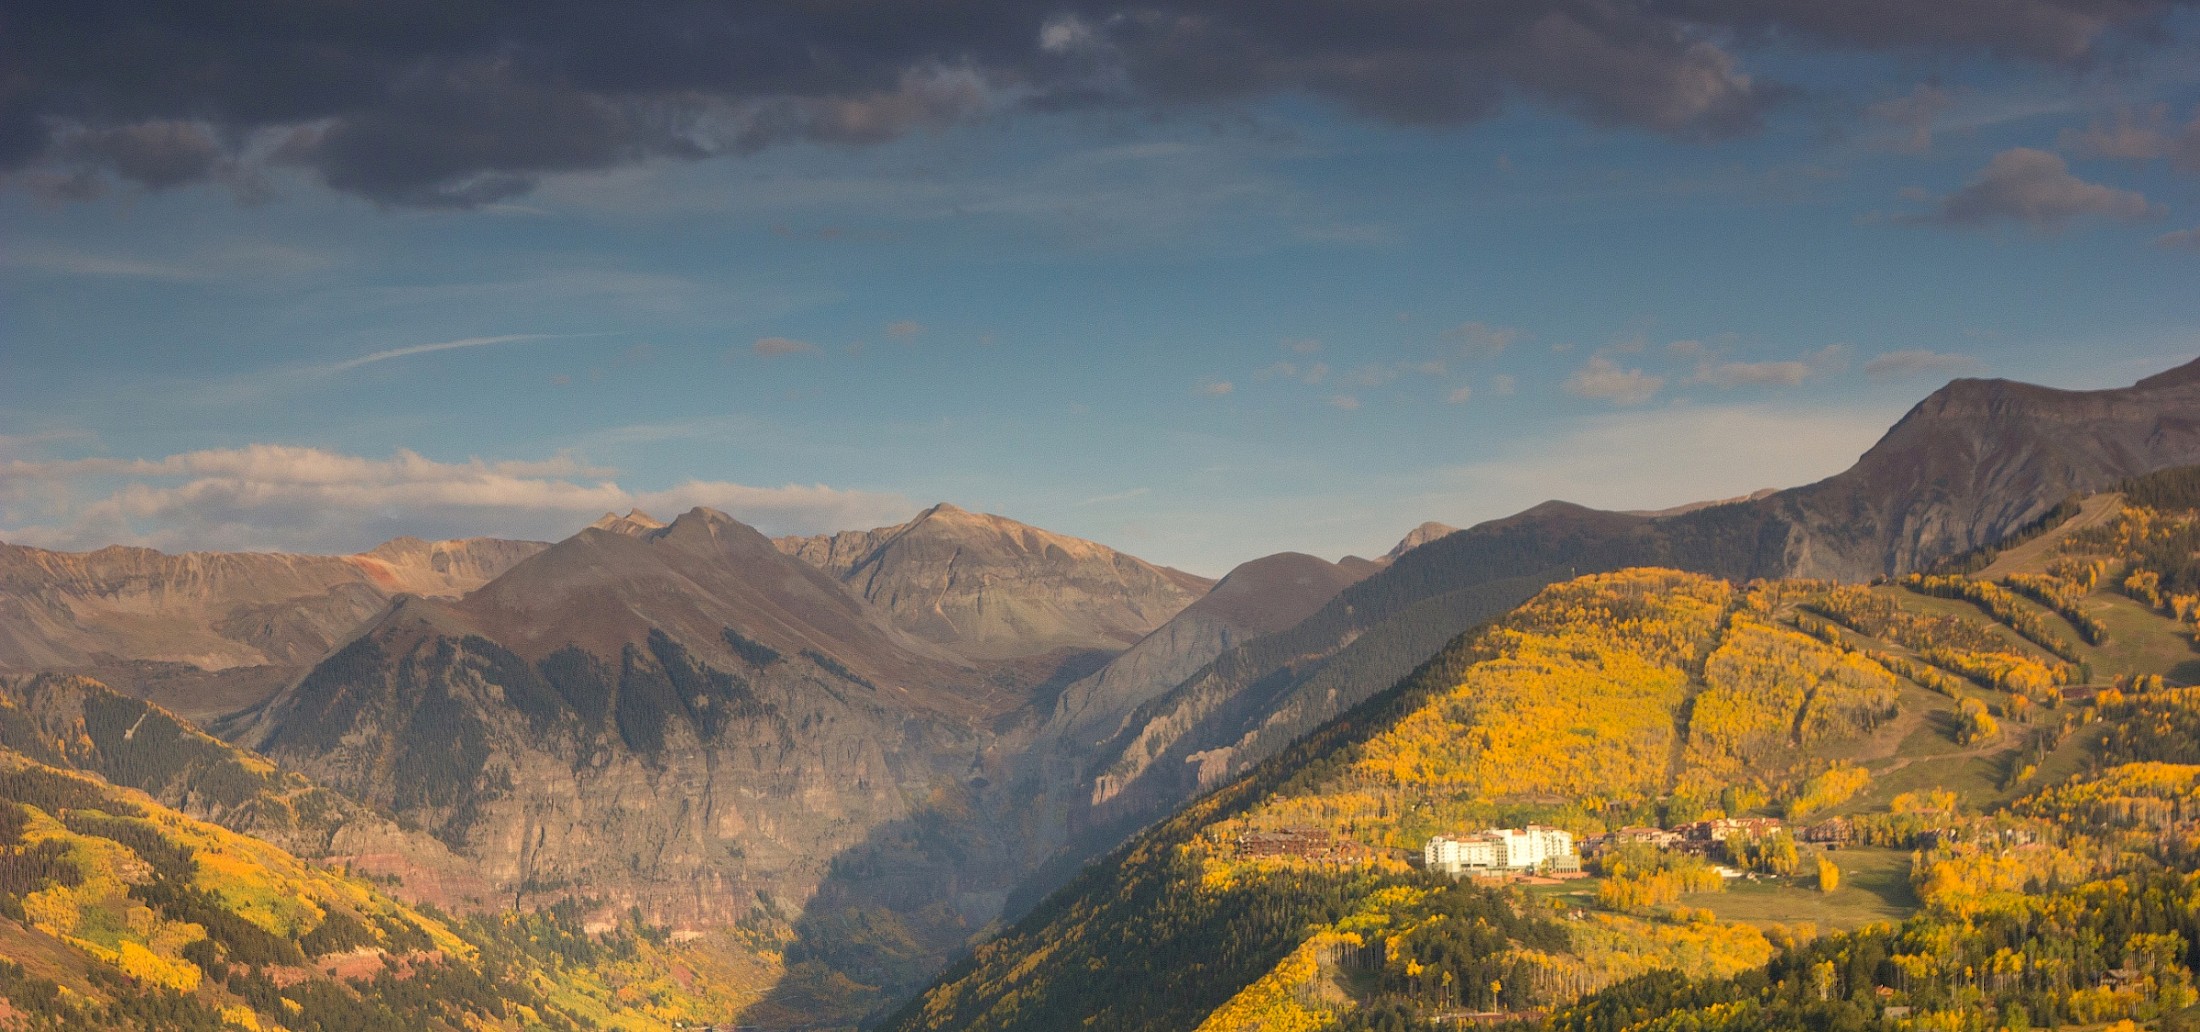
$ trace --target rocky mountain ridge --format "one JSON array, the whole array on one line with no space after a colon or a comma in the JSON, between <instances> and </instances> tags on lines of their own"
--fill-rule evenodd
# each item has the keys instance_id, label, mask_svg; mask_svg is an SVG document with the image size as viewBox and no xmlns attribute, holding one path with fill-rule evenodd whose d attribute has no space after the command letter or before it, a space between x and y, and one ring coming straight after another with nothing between
<instances>
[{"instance_id":1,"label":"rocky mountain ridge","mask_svg":"<svg viewBox=\"0 0 2200 1032\"><path fill-rule=\"evenodd\" d=\"M0 543L0 671L23 672L124 660L186 663L206 669L311 663L398 593L456 597L475 589L547 545L490 538L430 542L400 537L362 554L335 556L269 553L192 552L169 554L146 548L116 546L75 554Z\"/></svg>"},{"instance_id":2,"label":"rocky mountain ridge","mask_svg":"<svg viewBox=\"0 0 2200 1032\"><path fill-rule=\"evenodd\" d=\"M688 932L782 915L850 914L892 924L896 946L876 956L816 960L820 978L856 978L873 987L907 986L1002 911L1009 888L1060 841L1032 811L1037 790L1019 771L1053 699L965 640L931 641L818 566L723 514L698 508L665 525L638 513L611 517L533 556L458 601L402 596L353 640L269 702L222 725L222 734L434 835L507 894L550 898L585 895L596 906ZM1111 550L988 517L933 509L855 568L920 569L951 536L950 576L979 582L965 597L979 608L1006 605L1000 568L1023 563L1025 588L1082 592L1085 603L1017 609L1049 616L1068 642L1109 641L1132 630L1139 607L1198 586ZM1214 603L1227 623L1309 607L1232 593ZM890 872L852 884L837 876L853 864Z\"/></svg>"},{"instance_id":3,"label":"rocky mountain ridge","mask_svg":"<svg viewBox=\"0 0 2200 1032\"><path fill-rule=\"evenodd\" d=\"M1102 545L943 503L927 509L908 523L866 531L776 539L777 548L839 578L856 594L889 613L894 624L909 633L977 659L1006 659L1073 650L1123 650L1207 593L1214 581L1135 558Z\"/></svg>"}]
</instances>

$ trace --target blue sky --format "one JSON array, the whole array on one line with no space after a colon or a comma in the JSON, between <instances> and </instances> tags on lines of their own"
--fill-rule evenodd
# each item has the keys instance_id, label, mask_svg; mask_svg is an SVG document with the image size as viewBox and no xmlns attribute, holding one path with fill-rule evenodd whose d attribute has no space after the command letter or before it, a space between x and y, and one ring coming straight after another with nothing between
<instances>
[{"instance_id":1,"label":"blue sky","mask_svg":"<svg viewBox=\"0 0 2200 1032\"><path fill-rule=\"evenodd\" d=\"M873 140L806 139L705 157L653 154L535 175L528 186L471 206L421 206L341 188L333 174L273 163L253 175L57 193L51 163L22 165L0 189L0 540L58 547L361 549L393 534L561 537L608 507L715 505L774 533L890 524L937 500L993 511L1206 574L1275 550L1375 554L1423 519L1465 525L1559 497L1615 508L1652 508L1810 481L1842 469L1912 403L1953 375L1995 375L2079 388L2121 385L2200 353L2200 19L2173 12L2148 41L2075 66L1953 47L1878 50L1730 39L1737 66L1787 89L1756 130L1709 142L1607 121L1522 93L1481 121L1414 126L1289 88L1205 102L1041 110L996 105Z\"/></svg>"}]
</instances>

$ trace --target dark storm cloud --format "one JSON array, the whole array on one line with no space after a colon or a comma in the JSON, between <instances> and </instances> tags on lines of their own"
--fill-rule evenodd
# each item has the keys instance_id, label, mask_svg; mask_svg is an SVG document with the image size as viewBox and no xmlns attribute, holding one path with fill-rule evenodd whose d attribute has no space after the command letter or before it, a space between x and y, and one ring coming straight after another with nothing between
<instances>
[{"instance_id":1,"label":"dark storm cloud","mask_svg":"<svg viewBox=\"0 0 2200 1032\"><path fill-rule=\"evenodd\" d=\"M2149 22L2176 0L1666 0L1656 6L1673 17L1832 44L1872 48L1984 47L2002 55L2060 63L2081 63L2093 56L2101 36L2110 30Z\"/></svg>"},{"instance_id":2,"label":"dark storm cloud","mask_svg":"<svg viewBox=\"0 0 2200 1032\"><path fill-rule=\"evenodd\" d=\"M526 191L541 174L648 159L746 152L794 140L865 144L999 110L1115 105L1162 109L1290 92L1313 95L1382 122L1444 127L1490 117L1510 95L1525 95L1598 125L1636 127L1684 139L1712 140L1753 132L1783 89L1749 73L1720 41L1768 34L1841 47L1972 47L2061 64L2085 61L2107 31L2148 25L2172 0L1509 0L1162 0L1144 5L1077 0L1047 6L1014 0L705 2L701 0L475 0L298 3L292 0L0 0L0 168L82 183L95 169L153 189L204 179L262 160L306 166L335 188L390 204L464 207Z\"/></svg>"},{"instance_id":3,"label":"dark storm cloud","mask_svg":"<svg viewBox=\"0 0 2200 1032\"><path fill-rule=\"evenodd\" d=\"M72 155L110 167L120 177L155 189L174 186L206 177L222 162L222 146L204 126L178 122L149 122L83 132L71 138L68 149Z\"/></svg>"}]
</instances>

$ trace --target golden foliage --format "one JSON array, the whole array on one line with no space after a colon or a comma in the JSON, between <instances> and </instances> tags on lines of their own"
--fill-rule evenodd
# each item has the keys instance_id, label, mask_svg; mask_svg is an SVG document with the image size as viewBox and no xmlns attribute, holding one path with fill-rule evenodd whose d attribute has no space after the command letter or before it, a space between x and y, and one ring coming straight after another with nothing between
<instances>
[{"instance_id":1,"label":"golden foliage","mask_svg":"<svg viewBox=\"0 0 2200 1032\"><path fill-rule=\"evenodd\" d=\"M1252 983L1210 1014L1194 1032L1318 1032L1336 1019L1341 993L1320 991L1323 958L1340 947L1363 945L1360 934L1325 930L1308 938L1273 969Z\"/></svg>"},{"instance_id":2,"label":"golden foliage","mask_svg":"<svg viewBox=\"0 0 2200 1032\"><path fill-rule=\"evenodd\" d=\"M1686 760L1691 772L1684 788L1705 789L1730 783L1775 763L1784 768L1797 746L1862 733L1894 713L1897 679L1875 661L1792 629L1773 624L1746 611L1736 613L1724 638L1706 660L1703 678L1706 686L1694 699L1689 712Z\"/></svg>"},{"instance_id":3,"label":"golden foliage","mask_svg":"<svg viewBox=\"0 0 2200 1032\"><path fill-rule=\"evenodd\" d=\"M1966 698L1960 701L1958 708L1958 717L1960 724L1959 741L1967 745L1973 745L1998 738L2000 731L1999 724L1990 714L1985 702L1975 698Z\"/></svg>"},{"instance_id":4,"label":"golden foliage","mask_svg":"<svg viewBox=\"0 0 2200 1032\"><path fill-rule=\"evenodd\" d=\"M1869 771L1860 766L1845 763L1835 765L1815 776L1805 783L1799 795L1788 805L1788 816L1792 819L1799 819L1814 813L1840 805L1857 795L1869 785L1871 778Z\"/></svg>"},{"instance_id":5,"label":"golden foliage","mask_svg":"<svg viewBox=\"0 0 2200 1032\"><path fill-rule=\"evenodd\" d=\"M1354 771L1372 780L1490 797L1551 795L1575 799L1643 799L1658 794L1674 734L1672 711L1682 700L1688 676L1684 663L1702 649L1731 593L1724 583L1668 571L1639 570L1582 579L1548 590L1484 639L1493 657L1473 667L1459 686L1416 711L1366 745Z\"/></svg>"}]
</instances>

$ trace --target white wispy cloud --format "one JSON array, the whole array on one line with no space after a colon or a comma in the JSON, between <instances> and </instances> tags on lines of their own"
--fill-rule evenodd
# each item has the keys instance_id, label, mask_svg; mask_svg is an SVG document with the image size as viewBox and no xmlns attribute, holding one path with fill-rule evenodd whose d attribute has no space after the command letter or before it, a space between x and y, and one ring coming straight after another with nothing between
<instances>
[{"instance_id":1,"label":"white wispy cloud","mask_svg":"<svg viewBox=\"0 0 2200 1032\"><path fill-rule=\"evenodd\" d=\"M1621 405L1634 405L1648 401L1662 390L1666 382L1664 377L1637 368L1625 369L1602 355L1593 357L1564 381L1563 386L1568 392L1581 397L1608 401Z\"/></svg>"},{"instance_id":2,"label":"white wispy cloud","mask_svg":"<svg viewBox=\"0 0 2200 1032\"><path fill-rule=\"evenodd\" d=\"M1681 406L1614 412L1597 416L1552 439L1519 443L1492 460L1447 468L1435 479L1447 486L1440 496L1454 503L1430 505L1427 510L1455 519L1496 517L1545 499L1562 499L1609 509L1652 509L1806 483L1845 469L1883 433L1899 411L1754 404ZM1490 508L1492 499L1502 499L1501 512Z\"/></svg>"},{"instance_id":3,"label":"white wispy cloud","mask_svg":"<svg viewBox=\"0 0 2200 1032\"><path fill-rule=\"evenodd\" d=\"M1703 353L1689 382L1710 385L1726 389L1741 387L1796 387L1813 378L1840 373L1847 368L1853 349L1848 345L1834 344L1799 359L1759 361L1722 360ZM1702 354L1706 347L1695 341L1675 341L1667 350L1677 354L1689 351L1684 345L1696 345L1695 353Z\"/></svg>"},{"instance_id":4,"label":"white wispy cloud","mask_svg":"<svg viewBox=\"0 0 2200 1032\"><path fill-rule=\"evenodd\" d=\"M1075 503L1078 507L1086 507L1130 500L1145 496L1151 493L1151 488L1142 486L1118 492L1090 497Z\"/></svg>"},{"instance_id":5,"label":"white wispy cloud","mask_svg":"<svg viewBox=\"0 0 2200 1032\"><path fill-rule=\"evenodd\" d=\"M446 351L570 338L580 336L601 336L601 334L580 335L570 334L505 334L470 338L392 348L337 362L324 368L327 373L341 373L369 365L412 356Z\"/></svg>"},{"instance_id":6,"label":"white wispy cloud","mask_svg":"<svg viewBox=\"0 0 2200 1032\"><path fill-rule=\"evenodd\" d=\"M174 282L195 282L212 278L207 270L180 263L92 254L66 249L35 249L9 252L0 261L10 267L71 276L111 279L135 279Z\"/></svg>"},{"instance_id":7,"label":"white wispy cloud","mask_svg":"<svg viewBox=\"0 0 2200 1032\"><path fill-rule=\"evenodd\" d=\"M613 479L617 472L566 453L543 459L439 461L405 449L382 459L290 445L256 444L241 448L201 450L156 458L13 459L0 466L0 540L75 550L119 543L174 548L350 552L403 533L427 537L498 536L562 539L602 512L635 508L670 515L698 506L720 509L769 533L828 530L891 523L915 508L899 494L799 484L769 487L698 478L652 491L627 489Z\"/></svg>"},{"instance_id":8,"label":"white wispy cloud","mask_svg":"<svg viewBox=\"0 0 2200 1032\"><path fill-rule=\"evenodd\" d=\"M1983 368L1983 363L1971 356L1938 352L1924 349L1906 349L1881 354L1867 361L1864 367L1866 375L1875 380L1887 380L1918 376L1940 378L1977 372Z\"/></svg>"}]
</instances>

